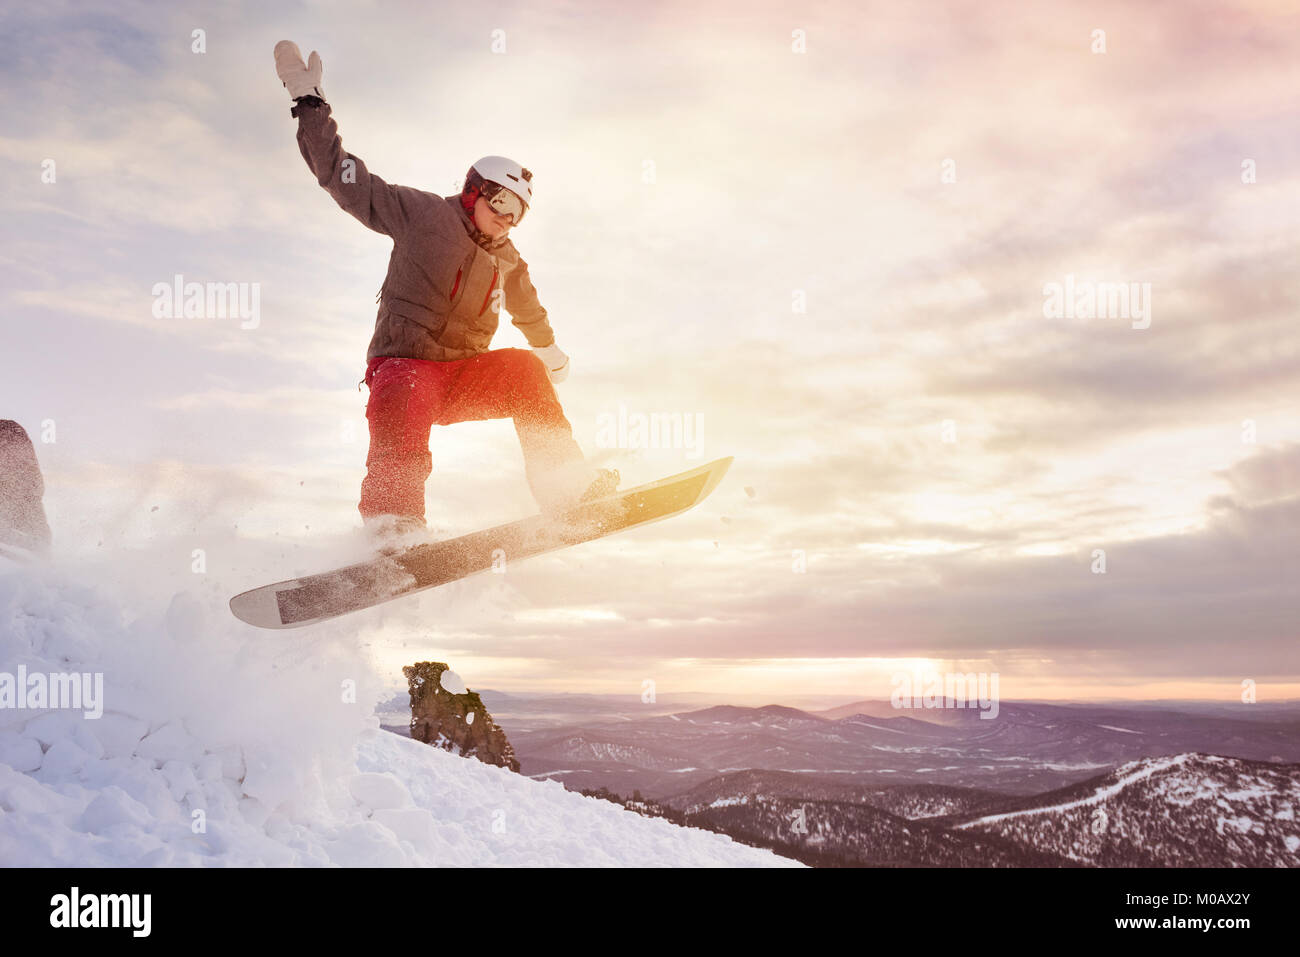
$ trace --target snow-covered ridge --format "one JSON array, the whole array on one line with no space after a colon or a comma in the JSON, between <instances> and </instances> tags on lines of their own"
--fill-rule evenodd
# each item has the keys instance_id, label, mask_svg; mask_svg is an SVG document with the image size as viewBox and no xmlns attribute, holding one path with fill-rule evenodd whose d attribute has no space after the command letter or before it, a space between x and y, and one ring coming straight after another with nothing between
<instances>
[{"instance_id":1,"label":"snow-covered ridge","mask_svg":"<svg viewBox=\"0 0 1300 957\"><path fill-rule=\"evenodd\" d=\"M1300 867L1300 829L1296 825L1296 810L1300 805L1300 765L1258 761L1187 751L1179 755L1133 761L1092 782L1038 797L1040 805L984 815L955 826L970 833L994 835L1089 865L1107 867Z\"/></svg>"},{"instance_id":2,"label":"snow-covered ridge","mask_svg":"<svg viewBox=\"0 0 1300 957\"><path fill-rule=\"evenodd\" d=\"M538 781L379 730L371 706L391 693L362 650L354 621L288 635L255 633L224 609L229 586L207 581L166 601L149 600L148 571L140 568L134 587L110 592L81 584L78 570L56 566L0 569L0 672L103 674L103 717L90 720L81 710L0 708L0 864L23 866L569 865L800 866L795 862L713 833L640 816L611 803L569 792L555 781Z\"/></svg>"},{"instance_id":3,"label":"snow-covered ridge","mask_svg":"<svg viewBox=\"0 0 1300 957\"><path fill-rule=\"evenodd\" d=\"M1090 795L1064 803L1053 804L983 817L957 826L963 828L992 823L1026 815L1060 812L1089 805L1095 805L1123 791L1126 787L1155 773L1186 763L1190 755L1182 754L1165 758L1131 762L1118 768L1114 772L1116 779L1113 783L1099 788Z\"/></svg>"}]
</instances>

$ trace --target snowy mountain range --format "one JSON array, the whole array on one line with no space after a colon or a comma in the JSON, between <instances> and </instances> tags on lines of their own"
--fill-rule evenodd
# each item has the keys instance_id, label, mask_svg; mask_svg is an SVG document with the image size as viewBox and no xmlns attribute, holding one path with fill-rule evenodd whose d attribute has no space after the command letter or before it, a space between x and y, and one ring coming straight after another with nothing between
<instances>
[{"instance_id":1,"label":"snowy mountain range","mask_svg":"<svg viewBox=\"0 0 1300 957\"><path fill-rule=\"evenodd\" d=\"M515 726L511 731L524 771L575 788L638 796L676 814L683 823L715 829L812 864L886 866L1300 866L1300 842L1294 816L1300 805L1300 710L1293 704L1262 707L1183 703L1175 707L1003 704L996 722L954 710L898 712L887 702L859 702L817 714L781 706L746 708L727 706L638 718L626 713L563 728Z\"/></svg>"},{"instance_id":2,"label":"snowy mountain range","mask_svg":"<svg viewBox=\"0 0 1300 957\"><path fill-rule=\"evenodd\" d=\"M817 866L1136 867L1300 867L1300 831L1295 814L1300 804L1300 764L1280 765L1193 753L1132 762L1076 785L1028 798L934 785L904 785L872 791L841 785L837 796L803 796L799 775L754 771L725 775L661 802L643 798L625 805L693 827L706 827Z\"/></svg>"},{"instance_id":3,"label":"snowy mountain range","mask_svg":"<svg viewBox=\"0 0 1300 957\"><path fill-rule=\"evenodd\" d=\"M959 831L1001 838L1095 866L1182 867L1300 867L1300 764L1279 765L1206 754L1181 754L1174 756L1130 762L1108 774L1031 799L1009 802L991 813L967 814L933 821Z\"/></svg>"},{"instance_id":4,"label":"snowy mountain range","mask_svg":"<svg viewBox=\"0 0 1300 957\"><path fill-rule=\"evenodd\" d=\"M1217 707L1201 713L1194 704L1172 708L1002 703L997 720L984 720L972 711L892 709L887 702L859 702L830 712L813 713L776 705L760 708L718 707L640 718L631 713L559 727L536 727L519 717L506 725L525 774L561 778L572 789L605 788L624 795L636 790L661 800L723 774L752 768L806 776L810 795L818 788L850 787L869 790L901 784L940 784L1012 794L1036 794L1093 777L1131 760L1197 751L1271 762L1300 762L1300 706L1267 708L1243 704L1225 716Z\"/></svg>"}]
</instances>

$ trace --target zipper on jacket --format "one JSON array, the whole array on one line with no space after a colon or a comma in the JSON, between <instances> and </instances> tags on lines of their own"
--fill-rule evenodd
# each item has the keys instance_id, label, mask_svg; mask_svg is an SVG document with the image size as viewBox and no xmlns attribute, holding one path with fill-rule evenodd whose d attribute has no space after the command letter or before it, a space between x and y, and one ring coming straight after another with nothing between
<instances>
[{"instance_id":1,"label":"zipper on jacket","mask_svg":"<svg viewBox=\"0 0 1300 957\"><path fill-rule=\"evenodd\" d=\"M460 283L462 277L463 267L457 271L457 275L449 297L449 301L454 302Z\"/></svg>"},{"instance_id":2,"label":"zipper on jacket","mask_svg":"<svg viewBox=\"0 0 1300 957\"><path fill-rule=\"evenodd\" d=\"M498 276L498 269L494 268L494 273L491 285L482 307L480 309L478 315L481 316L486 309L489 302L495 289Z\"/></svg>"}]
</instances>

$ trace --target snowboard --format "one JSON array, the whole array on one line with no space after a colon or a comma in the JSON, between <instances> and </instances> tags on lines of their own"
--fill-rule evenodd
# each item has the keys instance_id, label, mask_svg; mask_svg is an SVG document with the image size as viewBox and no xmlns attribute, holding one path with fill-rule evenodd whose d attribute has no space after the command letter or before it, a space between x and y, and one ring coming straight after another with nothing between
<instances>
[{"instance_id":1,"label":"snowboard","mask_svg":"<svg viewBox=\"0 0 1300 957\"><path fill-rule=\"evenodd\" d=\"M579 505L556 515L541 514L440 542L424 543L336 570L270 584L235 595L229 602L233 614L243 621L262 628L283 629L306 626L444 584L515 561L589 541L677 515L695 506L713 491L734 459L727 457L669 477Z\"/></svg>"}]
</instances>

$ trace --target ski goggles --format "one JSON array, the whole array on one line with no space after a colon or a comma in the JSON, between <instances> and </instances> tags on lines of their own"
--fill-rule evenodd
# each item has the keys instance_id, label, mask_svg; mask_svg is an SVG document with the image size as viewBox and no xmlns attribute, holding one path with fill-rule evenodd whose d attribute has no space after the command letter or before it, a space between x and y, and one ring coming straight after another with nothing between
<instances>
[{"instance_id":1,"label":"ski goggles","mask_svg":"<svg viewBox=\"0 0 1300 957\"><path fill-rule=\"evenodd\" d=\"M518 225L522 220L528 208L527 204L514 192L503 185L489 181L484 181L480 189L480 193L493 211L502 216L512 216L514 225Z\"/></svg>"}]
</instances>

